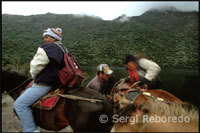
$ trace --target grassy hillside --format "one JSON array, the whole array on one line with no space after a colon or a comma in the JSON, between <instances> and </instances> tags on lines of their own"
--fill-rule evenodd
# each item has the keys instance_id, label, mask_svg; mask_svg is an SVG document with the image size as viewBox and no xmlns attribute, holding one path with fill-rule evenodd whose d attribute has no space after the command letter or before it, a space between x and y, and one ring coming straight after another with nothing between
<instances>
[{"instance_id":1,"label":"grassy hillside","mask_svg":"<svg viewBox=\"0 0 200 133\"><path fill-rule=\"evenodd\" d=\"M198 69L198 12L163 11L151 10L144 13L142 16L132 17L121 16L111 21L105 21L101 19L87 16L79 16L71 14L53 14L49 13L40 15L25 16L2 14L2 66L6 69L13 69L19 71L24 71L28 72L29 68L29 64L38 47L42 44L43 40L42 34L44 30L50 27L59 27L63 29L63 42L64 44L81 65L97 65L101 63L107 63L110 65L121 66L125 53L131 53L136 54L143 53L149 58L157 62L162 68L191 69ZM125 17L127 21L120 22L122 17Z\"/></svg>"}]
</instances>

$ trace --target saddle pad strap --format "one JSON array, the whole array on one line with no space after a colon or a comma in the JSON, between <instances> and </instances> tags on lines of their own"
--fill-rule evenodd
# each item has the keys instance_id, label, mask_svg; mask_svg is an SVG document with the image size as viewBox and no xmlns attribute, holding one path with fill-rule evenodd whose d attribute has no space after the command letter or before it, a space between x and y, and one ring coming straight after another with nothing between
<instances>
[{"instance_id":1,"label":"saddle pad strap","mask_svg":"<svg viewBox=\"0 0 200 133\"><path fill-rule=\"evenodd\" d=\"M162 98L151 95L151 93L147 92L142 92L142 94L147 96L151 97L160 101L164 101L164 99Z\"/></svg>"}]
</instances>

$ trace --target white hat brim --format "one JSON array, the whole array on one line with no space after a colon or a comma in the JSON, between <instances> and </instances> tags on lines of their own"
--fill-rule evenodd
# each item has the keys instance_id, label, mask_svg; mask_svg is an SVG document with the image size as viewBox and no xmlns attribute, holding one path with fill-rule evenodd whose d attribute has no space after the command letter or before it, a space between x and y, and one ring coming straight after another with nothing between
<instances>
[{"instance_id":1,"label":"white hat brim","mask_svg":"<svg viewBox=\"0 0 200 133\"><path fill-rule=\"evenodd\" d=\"M112 70L108 70L110 71L104 72L109 75L110 75L114 72Z\"/></svg>"}]
</instances>

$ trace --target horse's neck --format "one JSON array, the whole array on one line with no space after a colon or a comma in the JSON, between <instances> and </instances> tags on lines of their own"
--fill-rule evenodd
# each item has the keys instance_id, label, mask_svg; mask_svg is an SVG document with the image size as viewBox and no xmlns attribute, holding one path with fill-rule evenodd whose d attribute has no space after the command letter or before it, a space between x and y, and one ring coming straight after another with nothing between
<instances>
[{"instance_id":1,"label":"horse's neck","mask_svg":"<svg viewBox=\"0 0 200 133\"><path fill-rule=\"evenodd\" d=\"M9 90L13 89L19 85L27 79L28 77L22 75L17 73L11 72L2 72L2 81L5 81L3 82L4 84L3 89L5 89L5 91L11 91Z\"/></svg>"}]
</instances>

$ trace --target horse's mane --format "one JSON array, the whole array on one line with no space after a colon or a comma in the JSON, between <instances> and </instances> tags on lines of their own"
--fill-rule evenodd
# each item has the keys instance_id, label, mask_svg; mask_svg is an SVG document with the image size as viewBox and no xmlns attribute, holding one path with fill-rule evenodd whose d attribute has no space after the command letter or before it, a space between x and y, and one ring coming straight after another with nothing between
<instances>
[{"instance_id":1,"label":"horse's mane","mask_svg":"<svg viewBox=\"0 0 200 133\"><path fill-rule=\"evenodd\" d=\"M186 106L182 104L176 103L172 103L168 104L164 102L161 102L157 100L151 99L153 98L148 98L148 103L144 104L143 109L148 110L148 114L150 115L155 114L161 116L175 116L177 117L182 116L186 116L190 118L190 122L198 122L199 118L198 110L195 106L191 105L192 106Z\"/></svg>"}]
</instances>

